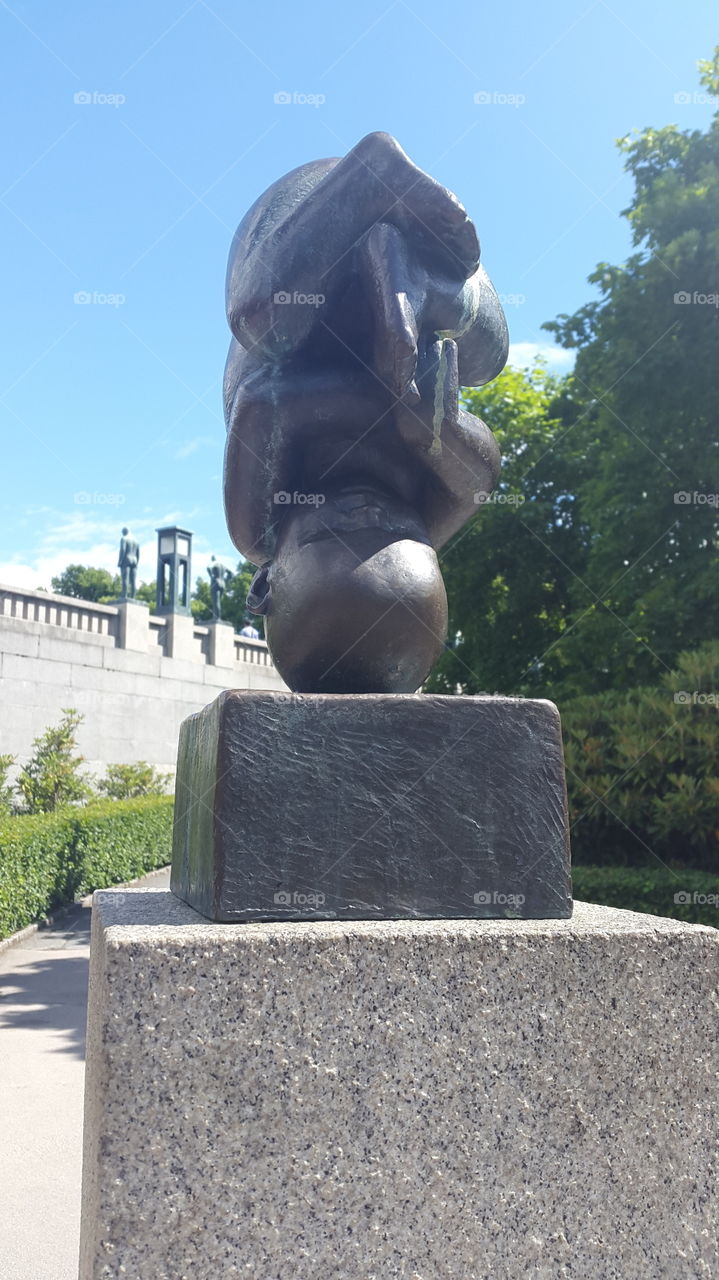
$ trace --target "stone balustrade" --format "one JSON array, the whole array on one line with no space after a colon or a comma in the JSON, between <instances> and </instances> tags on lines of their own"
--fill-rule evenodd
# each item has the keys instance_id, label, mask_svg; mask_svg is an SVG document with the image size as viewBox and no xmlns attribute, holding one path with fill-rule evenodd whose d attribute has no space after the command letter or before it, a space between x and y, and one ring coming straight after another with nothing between
<instances>
[{"instance_id":1,"label":"stone balustrade","mask_svg":"<svg viewBox=\"0 0 719 1280\"><path fill-rule=\"evenodd\" d=\"M0 585L0 752L14 756L18 766L28 758L34 738L60 719L64 708L76 708L83 717L78 742L90 770L99 775L107 764L145 760L168 772L174 769L180 724L188 715L200 710L224 688L285 691L285 685L273 664L265 642L238 635L229 623L200 623L183 614L154 615L145 604L127 601L104 605L30 589Z\"/></svg>"},{"instance_id":2,"label":"stone balustrade","mask_svg":"<svg viewBox=\"0 0 719 1280\"><path fill-rule=\"evenodd\" d=\"M218 650L212 639L214 624L199 624L181 615L165 616L150 614L148 607L139 602L121 601L111 605L99 604L38 590L0 585L0 629L4 617L61 628L111 640L117 648L139 651L156 652L158 648L167 657L177 656L175 642L179 632L183 632L182 657L186 660L226 666L229 661L218 662ZM224 645L221 652L232 662L274 669L266 643L233 633L233 643L229 642L229 626L222 623Z\"/></svg>"},{"instance_id":3,"label":"stone balustrade","mask_svg":"<svg viewBox=\"0 0 719 1280\"><path fill-rule=\"evenodd\" d=\"M117 623L118 610L116 606L99 604L38 590L5 586L0 586L0 617L10 617L105 636L116 637Z\"/></svg>"}]
</instances>

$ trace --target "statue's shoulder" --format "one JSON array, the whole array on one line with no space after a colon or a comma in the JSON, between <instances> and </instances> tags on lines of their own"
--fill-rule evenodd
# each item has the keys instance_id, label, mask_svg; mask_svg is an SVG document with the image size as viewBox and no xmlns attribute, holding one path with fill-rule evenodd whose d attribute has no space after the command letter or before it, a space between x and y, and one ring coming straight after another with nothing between
<instances>
[{"instance_id":1,"label":"statue's shoulder","mask_svg":"<svg viewBox=\"0 0 719 1280\"><path fill-rule=\"evenodd\" d=\"M272 183L250 208L240 223L233 239L230 255L230 269L237 255L246 253L253 245L263 240L273 229L299 206L338 162L337 157L309 162L299 166Z\"/></svg>"}]
</instances>

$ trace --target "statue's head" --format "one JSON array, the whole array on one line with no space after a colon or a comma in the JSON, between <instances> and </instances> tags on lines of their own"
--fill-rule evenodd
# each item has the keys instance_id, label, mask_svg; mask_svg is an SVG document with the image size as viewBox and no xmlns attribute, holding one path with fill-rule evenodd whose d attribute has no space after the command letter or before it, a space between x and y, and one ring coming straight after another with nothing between
<instances>
[{"instance_id":1,"label":"statue's head","mask_svg":"<svg viewBox=\"0 0 719 1280\"><path fill-rule=\"evenodd\" d=\"M125 537L128 535L129 531L128 527L123 527L122 530L122 536Z\"/></svg>"},{"instance_id":2,"label":"statue's head","mask_svg":"<svg viewBox=\"0 0 719 1280\"><path fill-rule=\"evenodd\" d=\"M267 640L278 670L290 688L302 692L415 692L443 648L447 622L447 601L437 557L419 517L396 496L357 484L326 495L323 504L289 506L281 524L274 558L255 575L248 603L253 612L264 614Z\"/></svg>"}]
</instances>

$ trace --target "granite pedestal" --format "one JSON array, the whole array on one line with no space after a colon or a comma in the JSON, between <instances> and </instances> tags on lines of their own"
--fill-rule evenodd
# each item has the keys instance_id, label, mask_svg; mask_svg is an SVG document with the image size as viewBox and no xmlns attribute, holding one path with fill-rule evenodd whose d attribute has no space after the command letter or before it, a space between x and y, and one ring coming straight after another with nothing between
<instances>
[{"instance_id":1,"label":"granite pedestal","mask_svg":"<svg viewBox=\"0 0 719 1280\"><path fill-rule=\"evenodd\" d=\"M719 931L577 903L573 919L548 921L420 921L212 924L167 891L104 891L93 912L80 1280L225 1280L389 1280L515 1280L522 1276L584 1280L680 1280L717 1274L716 1013Z\"/></svg>"}]
</instances>

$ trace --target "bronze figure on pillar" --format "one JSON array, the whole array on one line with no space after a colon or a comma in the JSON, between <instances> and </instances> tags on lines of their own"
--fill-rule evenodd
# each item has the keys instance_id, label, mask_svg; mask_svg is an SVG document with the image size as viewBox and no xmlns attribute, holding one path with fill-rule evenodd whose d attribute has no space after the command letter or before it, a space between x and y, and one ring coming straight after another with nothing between
<instances>
[{"instance_id":1,"label":"bronze figure on pillar","mask_svg":"<svg viewBox=\"0 0 719 1280\"><path fill-rule=\"evenodd\" d=\"M224 379L228 437L225 465L225 502L229 530L237 548L258 567L247 602L266 618L266 636L275 664L292 690L307 692L413 692L423 682L446 640L447 603L436 552L476 511L477 493L490 494L499 476L499 449L487 425L459 405L459 386L483 384L497 376L507 359L508 335L501 304L480 262L476 230L457 198L412 163L392 136L375 132L343 157L304 164L272 185L243 218L233 241L227 276L227 313L233 335Z\"/></svg>"}]
</instances>

